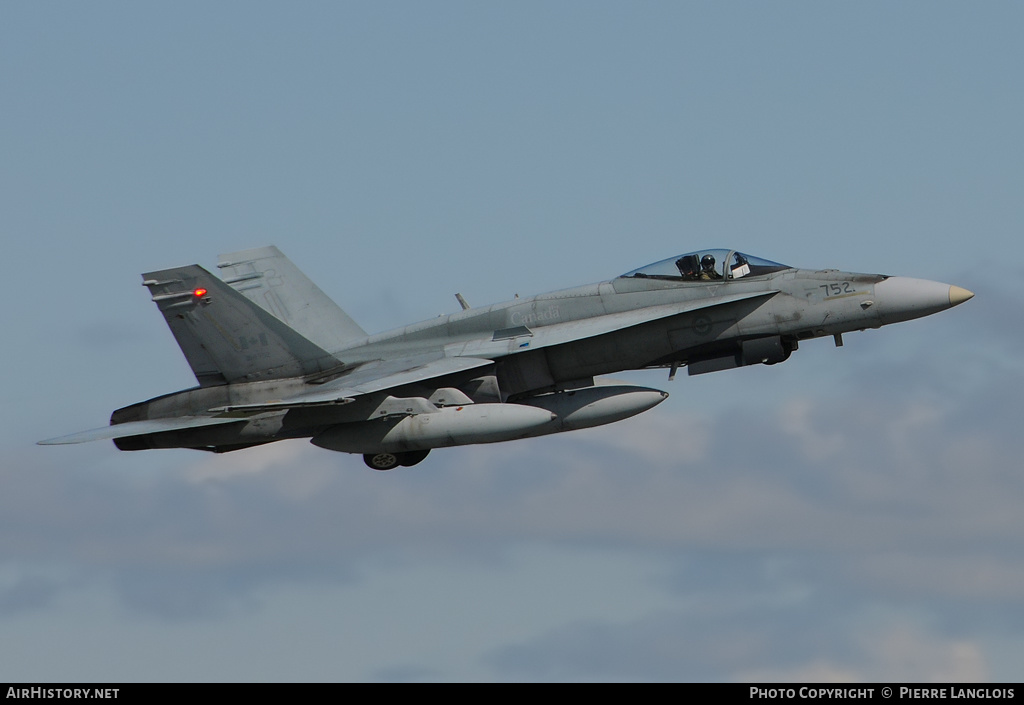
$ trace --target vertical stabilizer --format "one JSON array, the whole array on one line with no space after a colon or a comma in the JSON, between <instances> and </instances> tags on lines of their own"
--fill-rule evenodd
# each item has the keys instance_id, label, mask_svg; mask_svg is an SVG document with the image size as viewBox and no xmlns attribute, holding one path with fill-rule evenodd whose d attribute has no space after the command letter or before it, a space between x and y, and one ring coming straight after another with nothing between
<instances>
[{"instance_id":1,"label":"vertical stabilizer","mask_svg":"<svg viewBox=\"0 0 1024 705\"><path fill-rule=\"evenodd\" d=\"M333 352L351 346L354 342L368 337L366 332L274 246L269 246L220 255L218 263L225 282L248 299L272 314L305 337L326 350Z\"/></svg>"},{"instance_id":2,"label":"vertical stabilizer","mask_svg":"<svg viewBox=\"0 0 1024 705\"><path fill-rule=\"evenodd\" d=\"M292 377L317 373L337 367L340 361L250 301L197 264L143 274L143 283L151 293L201 386L247 381Z\"/></svg>"}]
</instances>

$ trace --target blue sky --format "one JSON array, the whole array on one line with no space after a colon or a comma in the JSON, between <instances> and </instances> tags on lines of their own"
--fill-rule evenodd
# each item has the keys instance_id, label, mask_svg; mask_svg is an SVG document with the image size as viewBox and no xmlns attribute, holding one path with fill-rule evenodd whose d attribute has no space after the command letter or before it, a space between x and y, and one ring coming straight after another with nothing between
<instances>
[{"instance_id":1,"label":"blue sky","mask_svg":"<svg viewBox=\"0 0 1024 705\"><path fill-rule=\"evenodd\" d=\"M1024 185L1022 8L1012 3L530 3L7 3L0 8L0 224L6 256L4 376L0 407L0 681L228 680L1019 680L1024 659L1024 558L1021 329ZM43 449L33 441L101 425L115 407L192 385L195 380L140 283L139 272L193 262L212 267L218 253L275 243L366 328L374 332L455 310L457 290L475 305L603 279L693 248L732 247L792 265L909 275L955 283L978 293L966 305L931 318L847 337L845 347L810 341L784 365L666 381L662 371L622 375L673 395L648 414L601 429L513 443L442 451L407 472L373 473L360 460L295 441L214 457L183 451L120 453L109 443Z\"/></svg>"}]
</instances>

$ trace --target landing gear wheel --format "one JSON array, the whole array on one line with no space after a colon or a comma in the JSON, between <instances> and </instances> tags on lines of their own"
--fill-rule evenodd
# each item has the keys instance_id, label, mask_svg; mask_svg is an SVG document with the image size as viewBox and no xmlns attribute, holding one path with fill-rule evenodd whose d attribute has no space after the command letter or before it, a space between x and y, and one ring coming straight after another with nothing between
<instances>
[{"instance_id":1,"label":"landing gear wheel","mask_svg":"<svg viewBox=\"0 0 1024 705\"><path fill-rule=\"evenodd\" d=\"M398 454L399 463L403 466L406 467L414 466L426 458L430 451L428 450L411 451Z\"/></svg>"},{"instance_id":2,"label":"landing gear wheel","mask_svg":"<svg viewBox=\"0 0 1024 705\"><path fill-rule=\"evenodd\" d=\"M363 458L366 465L372 469L380 471L384 471L392 469L398 466L400 462L398 455L386 452L372 454L364 454Z\"/></svg>"}]
</instances>

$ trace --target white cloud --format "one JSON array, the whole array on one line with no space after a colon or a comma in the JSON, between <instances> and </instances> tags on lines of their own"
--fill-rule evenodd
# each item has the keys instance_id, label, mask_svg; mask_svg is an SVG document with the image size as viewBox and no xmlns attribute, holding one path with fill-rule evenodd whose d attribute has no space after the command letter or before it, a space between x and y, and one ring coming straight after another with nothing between
<instances>
[{"instance_id":1,"label":"white cloud","mask_svg":"<svg viewBox=\"0 0 1024 705\"><path fill-rule=\"evenodd\" d=\"M854 641L852 654L843 660L818 657L790 666L744 670L735 674L735 680L749 682L816 683L828 682L851 683L929 683L985 682L992 677L979 643L969 640L950 639L934 633L929 633L909 624L894 624L860 635Z\"/></svg>"}]
</instances>

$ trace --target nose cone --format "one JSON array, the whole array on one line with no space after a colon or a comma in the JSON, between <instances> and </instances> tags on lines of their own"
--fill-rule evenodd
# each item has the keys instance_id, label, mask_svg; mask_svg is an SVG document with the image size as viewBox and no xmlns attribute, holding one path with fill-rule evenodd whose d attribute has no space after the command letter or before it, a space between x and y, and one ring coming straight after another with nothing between
<instances>
[{"instance_id":1,"label":"nose cone","mask_svg":"<svg viewBox=\"0 0 1024 705\"><path fill-rule=\"evenodd\" d=\"M901 277L891 277L875 285L876 310L883 324L909 320L937 313L969 300L975 294L963 288L933 281Z\"/></svg>"},{"instance_id":2,"label":"nose cone","mask_svg":"<svg viewBox=\"0 0 1024 705\"><path fill-rule=\"evenodd\" d=\"M949 296L950 306L955 306L968 300L974 297L974 293L966 289L954 285L949 287Z\"/></svg>"}]
</instances>

